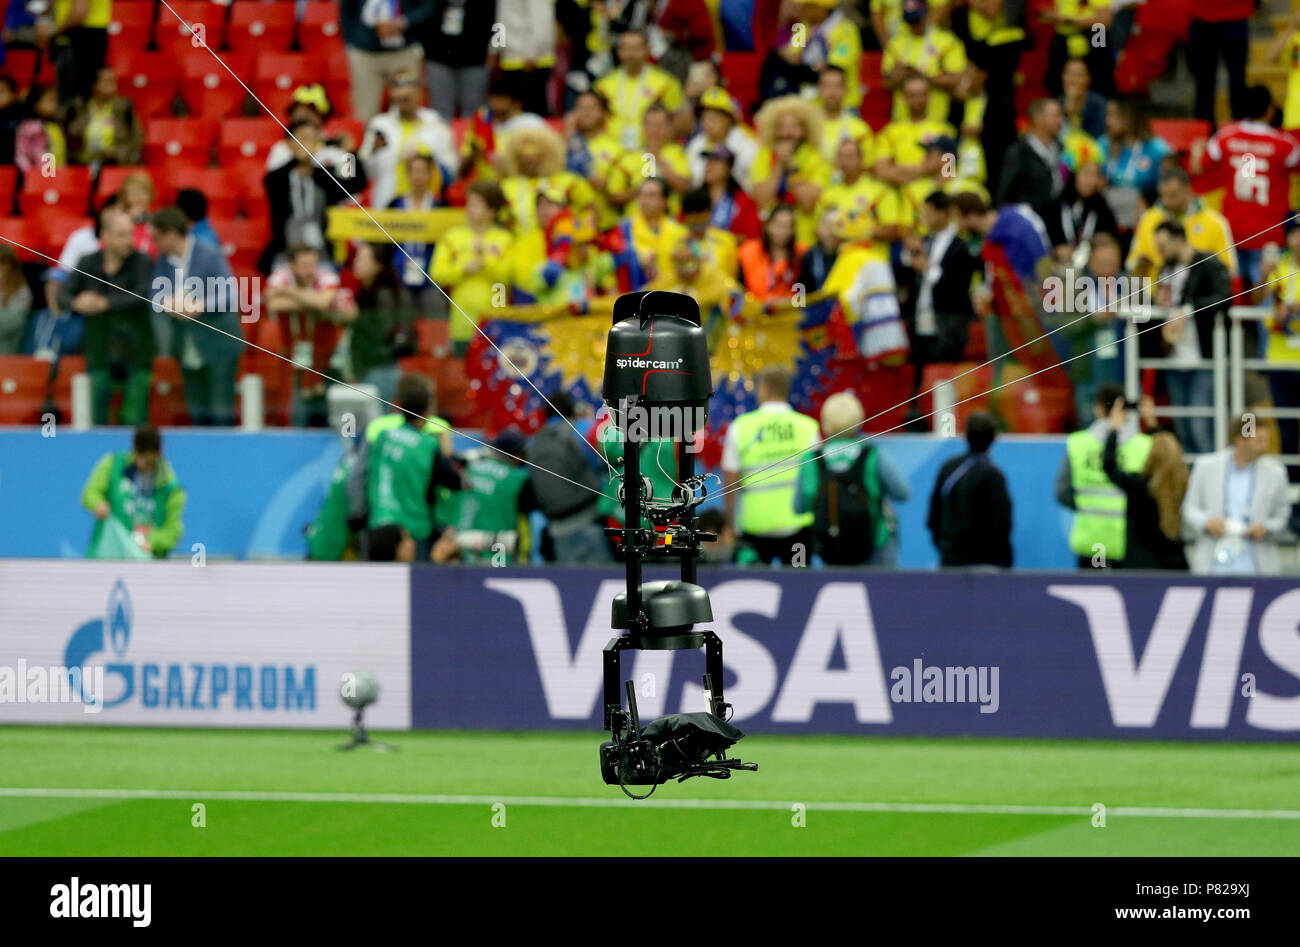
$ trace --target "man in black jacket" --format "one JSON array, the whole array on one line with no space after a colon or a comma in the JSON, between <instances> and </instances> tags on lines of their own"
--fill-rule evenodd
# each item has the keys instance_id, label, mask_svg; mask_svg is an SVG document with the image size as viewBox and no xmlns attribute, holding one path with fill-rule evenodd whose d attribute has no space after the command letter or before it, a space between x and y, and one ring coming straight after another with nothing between
<instances>
[{"instance_id":1,"label":"man in black jacket","mask_svg":"<svg viewBox=\"0 0 1300 947\"><path fill-rule=\"evenodd\" d=\"M916 272L916 303L912 322L913 358L917 366L917 381L919 385L925 365L932 362L960 362L968 337L968 326L975 316L970 297L971 280L981 265L966 241L960 239L949 196L940 189L925 198L922 209L929 236L913 244L910 264Z\"/></svg>"},{"instance_id":2,"label":"man in black jacket","mask_svg":"<svg viewBox=\"0 0 1300 947\"><path fill-rule=\"evenodd\" d=\"M294 159L265 175L264 181L270 213L271 239L259 262L259 269L265 274L269 273L277 258L288 246L301 244L325 253L326 209L365 189L365 174L355 154L343 153L333 166L317 164L317 156L323 155L321 133L314 123L304 120L291 124L289 145Z\"/></svg>"},{"instance_id":3,"label":"man in black jacket","mask_svg":"<svg viewBox=\"0 0 1300 947\"><path fill-rule=\"evenodd\" d=\"M1011 568L1013 561L1011 542L1012 506L1003 474L990 460L988 451L996 435L995 421L987 412L975 412L968 419L965 431L970 452L946 461L940 468L930 500L928 526L940 554L941 566L948 567L981 565Z\"/></svg>"},{"instance_id":4,"label":"man in black jacket","mask_svg":"<svg viewBox=\"0 0 1300 947\"><path fill-rule=\"evenodd\" d=\"M1230 305L1231 274L1219 257L1197 251L1189 244L1183 224L1167 219L1158 225L1155 232L1155 245L1164 261L1157 300L1185 310L1166 320L1161 332L1165 357L1187 364L1188 368L1173 368L1166 371L1165 379L1172 406L1208 408L1213 404L1213 375L1212 370L1196 367L1197 360L1213 358L1213 331L1216 320L1222 322ZM1196 455L1215 451L1212 417L1175 417L1175 431L1185 450Z\"/></svg>"},{"instance_id":5,"label":"man in black jacket","mask_svg":"<svg viewBox=\"0 0 1300 947\"><path fill-rule=\"evenodd\" d=\"M1059 202L1065 183L1059 139L1063 121L1061 105L1053 99L1036 99L1028 107L1029 128L1023 136L1008 148L1004 157L996 195L995 205L1024 203L1029 205L1045 221L1059 217Z\"/></svg>"}]
</instances>

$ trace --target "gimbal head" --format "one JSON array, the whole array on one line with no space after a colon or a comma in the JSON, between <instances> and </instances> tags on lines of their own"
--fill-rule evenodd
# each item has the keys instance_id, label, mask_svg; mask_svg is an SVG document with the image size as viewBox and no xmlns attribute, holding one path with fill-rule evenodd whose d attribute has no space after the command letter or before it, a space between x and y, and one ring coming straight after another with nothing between
<instances>
[{"instance_id":1,"label":"gimbal head","mask_svg":"<svg viewBox=\"0 0 1300 947\"><path fill-rule=\"evenodd\" d=\"M724 751L744 735L725 721L731 706L723 699L722 642L712 630L695 630L695 624L713 620L707 592L696 583L696 564L703 543L718 537L695 528L695 508L708 496L704 476L694 475L695 438L706 427L708 402L713 393L706 337L696 300L681 294L655 291L624 295L615 304L605 363L604 398L625 442L619 495L624 513L624 526L605 530L620 542L625 555L627 586L613 602L612 626L625 632L609 641L604 651L605 728L615 737L601 747L602 776L609 784L656 786L661 782L701 775L727 779L733 770L758 768L724 756ZM620 655L623 650L694 650L705 647L707 713L667 715L641 729L631 680L627 683L628 709L622 707ZM671 432L677 463L675 485L667 503L656 503L641 472L641 449L666 431ZM645 560L678 558L681 581L642 582L642 565Z\"/></svg>"}]
</instances>

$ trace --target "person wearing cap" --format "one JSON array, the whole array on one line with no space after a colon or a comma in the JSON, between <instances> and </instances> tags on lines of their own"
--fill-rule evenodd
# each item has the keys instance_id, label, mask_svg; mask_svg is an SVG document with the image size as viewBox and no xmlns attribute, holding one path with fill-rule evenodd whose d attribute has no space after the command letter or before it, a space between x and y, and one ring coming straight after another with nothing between
<instances>
[{"instance_id":1,"label":"person wearing cap","mask_svg":"<svg viewBox=\"0 0 1300 947\"><path fill-rule=\"evenodd\" d=\"M896 189L869 175L866 170L863 143L847 139L840 142L835 155L837 181L823 191L819 204L819 217L831 209L838 212L838 239L859 243L868 243L875 259L888 260L890 243L902 237L902 215L899 195Z\"/></svg>"},{"instance_id":2,"label":"person wearing cap","mask_svg":"<svg viewBox=\"0 0 1300 947\"><path fill-rule=\"evenodd\" d=\"M846 80L845 105L854 110L862 103L862 93L859 71L862 49L861 35L857 26L843 11L839 10L840 0L802 0L797 5L798 27L804 28L802 33L792 32L790 44L779 50L778 54L791 65L802 66L817 76L826 65L838 66L844 73ZM802 42L795 41L802 35Z\"/></svg>"},{"instance_id":3,"label":"person wearing cap","mask_svg":"<svg viewBox=\"0 0 1300 947\"><path fill-rule=\"evenodd\" d=\"M937 186L948 144L955 142L956 133L950 123L930 118L928 104L932 95L928 80L914 75L903 83L902 92L908 111L907 118L893 120L880 130L875 140L873 168L875 176L898 188L901 210L918 207Z\"/></svg>"},{"instance_id":4,"label":"person wearing cap","mask_svg":"<svg viewBox=\"0 0 1300 947\"><path fill-rule=\"evenodd\" d=\"M760 211L769 211L780 203L792 203L797 211L798 236L801 242L810 243L815 237L817 203L823 188L830 183L830 168L821 155L822 129L820 111L812 101L796 96L786 96L766 102L754 119L763 145L754 161L751 193Z\"/></svg>"},{"instance_id":5,"label":"person wearing cap","mask_svg":"<svg viewBox=\"0 0 1300 947\"><path fill-rule=\"evenodd\" d=\"M759 143L753 134L741 121L739 109L734 99L723 89L715 86L702 92L698 105L699 131L690 138L685 149L693 182L698 185L704 184L706 156L723 148L731 153L733 164L732 172L741 186L747 188L751 182L750 169L759 149Z\"/></svg>"},{"instance_id":6,"label":"person wearing cap","mask_svg":"<svg viewBox=\"0 0 1300 947\"><path fill-rule=\"evenodd\" d=\"M450 127L436 111L420 105L423 89L419 73L403 73L396 76L389 89L390 108L368 121L359 154L372 185L371 206L386 208L393 198L403 196L411 188L406 173L406 161L413 154L424 153L437 163L440 178L448 183L454 179L458 164L454 140Z\"/></svg>"},{"instance_id":7,"label":"person wearing cap","mask_svg":"<svg viewBox=\"0 0 1300 947\"><path fill-rule=\"evenodd\" d=\"M430 274L432 279L449 293L454 304L448 329L455 356L462 357L475 333L474 326L491 312L495 285L510 283L511 275L511 247L513 239L509 231L497 224L498 218L505 206L505 198L499 186L493 182L477 181L468 187L466 203L466 222L448 229L437 242Z\"/></svg>"},{"instance_id":8,"label":"person wearing cap","mask_svg":"<svg viewBox=\"0 0 1300 947\"><path fill-rule=\"evenodd\" d=\"M928 117L937 121L948 122L951 94L958 89L967 64L965 49L961 42L952 32L937 24L928 23L928 5L926 0L904 0L902 7L903 28L886 43L881 67L884 87L895 92L893 114L894 119L905 119L910 113L901 93L901 86L910 77L919 76L927 80L931 90L928 106Z\"/></svg>"},{"instance_id":9,"label":"person wearing cap","mask_svg":"<svg viewBox=\"0 0 1300 947\"><path fill-rule=\"evenodd\" d=\"M617 44L619 66L597 81L595 87L609 105L612 117L612 131L626 150L639 149L642 143L642 122L646 109L655 104L662 105L671 114L683 106L684 96L680 83L672 75L649 63L649 49L645 34L637 30L627 30L619 36Z\"/></svg>"},{"instance_id":10,"label":"person wearing cap","mask_svg":"<svg viewBox=\"0 0 1300 947\"><path fill-rule=\"evenodd\" d=\"M857 115L855 110L845 108L845 98L847 91L847 79L844 70L837 66L827 65L820 72L817 85L818 95L817 101L823 111L822 154L827 162L834 164L840 143L845 140L852 140L862 145L865 154L869 154L873 135L870 126Z\"/></svg>"},{"instance_id":11,"label":"person wearing cap","mask_svg":"<svg viewBox=\"0 0 1300 947\"><path fill-rule=\"evenodd\" d=\"M720 147L704 154L704 165L703 188L708 191L711 203L710 221L713 227L730 232L741 240L757 237L762 229L756 205L739 183L733 173L734 157L731 151L724 147Z\"/></svg>"}]
</instances>

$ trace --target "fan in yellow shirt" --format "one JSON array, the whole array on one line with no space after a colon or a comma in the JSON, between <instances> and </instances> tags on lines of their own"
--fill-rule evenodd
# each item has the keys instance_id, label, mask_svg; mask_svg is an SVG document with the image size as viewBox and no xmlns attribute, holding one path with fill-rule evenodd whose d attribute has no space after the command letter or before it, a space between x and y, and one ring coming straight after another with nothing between
<instances>
[{"instance_id":1,"label":"fan in yellow shirt","mask_svg":"<svg viewBox=\"0 0 1300 947\"><path fill-rule=\"evenodd\" d=\"M866 174L863 149L859 144L846 140L837 148L836 165L838 181L824 190L819 203L818 214L819 219L830 209L838 213L838 234L842 240L868 245L873 259L888 260L890 243L902 237L902 220L898 191L892 187Z\"/></svg>"},{"instance_id":2,"label":"fan in yellow shirt","mask_svg":"<svg viewBox=\"0 0 1300 947\"><path fill-rule=\"evenodd\" d=\"M670 272L673 249L686 238L687 229L668 214L669 189L662 178L646 178L640 183L635 203L626 217L622 228L646 281L653 281L657 276ZM632 286L633 291L641 286Z\"/></svg>"},{"instance_id":3,"label":"fan in yellow shirt","mask_svg":"<svg viewBox=\"0 0 1300 947\"><path fill-rule=\"evenodd\" d=\"M503 306L510 302L495 287L508 284L511 277L511 233L497 224L498 216L506 206L501 187L491 182L475 182L468 187L466 206L466 223L449 228L439 239L431 268L431 278L448 292L453 302L475 325L462 318L452 318L449 328L449 336L460 356L475 333L475 326L485 318L495 304Z\"/></svg>"},{"instance_id":4,"label":"fan in yellow shirt","mask_svg":"<svg viewBox=\"0 0 1300 947\"><path fill-rule=\"evenodd\" d=\"M594 188L598 228L604 230L615 225L618 216L617 209L611 207L603 191L604 183L613 166L624 154L624 150L617 140L608 130L608 113L603 98L592 89L577 95L572 111L566 118L566 134L567 146L566 169L585 179Z\"/></svg>"},{"instance_id":5,"label":"fan in yellow shirt","mask_svg":"<svg viewBox=\"0 0 1300 947\"><path fill-rule=\"evenodd\" d=\"M1293 13L1287 28L1279 32L1266 55L1266 62L1279 63L1288 69L1288 74L1282 124L1283 129L1300 129L1300 9Z\"/></svg>"},{"instance_id":6,"label":"fan in yellow shirt","mask_svg":"<svg viewBox=\"0 0 1300 947\"><path fill-rule=\"evenodd\" d=\"M680 84L672 75L649 63L649 49L644 34L630 29L619 37L617 49L620 66L596 82L595 87L608 104L612 117L612 131L626 150L641 147L642 120L647 109L654 104L662 105L671 113L680 109L685 99Z\"/></svg>"},{"instance_id":7,"label":"fan in yellow shirt","mask_svg":"<svg viewBox=\"0 0 1300 947\"><path fill-rule=\"evenodd\" d=\"M510 135L504 146L502 188L514 219L513 229L518 236L537 227L536 206L537 195L542 188L552 188L563 194L568 205L578 214L594 208L596 194L591 185L582 177L565 169L565 144L561 136L549 127L518 129Z\"/></svg>"},{"instance_id":8,"label":"fan in yellow shirt","mask_svg":"<svg viewBox=\"0 0 1300 947\"><path fill-rule=\"evenodd\" d=\"M941 185L941 176L945 169L945 154L954 153L956 143L956 132L949 123L932 120L926 116L930 94L928 82L918 76L904 82L903 93L909 112L908 119L891 121L876 135L873 168L877 177L898 189L901 216L908 227L917 231L923 230L923 220L918 210L925 198ZM956 158L954 154L952 176L956 173Z\"/></svg>"},{"instance_id":9,"label":"fan in yellow shirt","mask_svg":"<svg viewBox=\"0 0 1300 947\"><path fill-rule=\"evenodd\" d=\"M610 167L603 183L603 191L611 207L620 209L635 197L640 182L647 177L661 177L667 182L671 191L669 213L676 213L679 207L678 195L691 186L689 162L684 148L672 139L672 120L667 110L658 104L646 109L643 121L643 144L640 150L623 153Z\"/></svg>"},{"instance_id":10,"label":"fan in yellow shirt","mask_svg":"<svg viewBox=\"0 0 1300 947\"><path fill-rule=\"evenodd\" d=\"M1239 271L1230 224L1223 215L1207 206L1194 194L1187 172L1180 167L1173 166L1162 169L1157 187L1160 200L1139 218L1126 266L1127 271L1139 277L1156 278L1164 261L1156 246L1155 229L1164 220L1172 220L1182 224L1186 231L1189 243L1195 251L1216 254L1234 277Z\"/></svg>"},{"instance_id":11,"label":"fan in yellow shirt","mask_svg":"<svg viewBox=\"0 0 1300 947\"><path fill-rule=\"evenodd\" d=\"M856 141L863 145L865 153L869 155L872 138L872 128L856 114L845 107L846 87L846 77L844 71L837 66L829 65L823 68L818 78L818 102L822 111L822 156L829 164L834 164L840 143L846 139Z\"/></svg>"},{"instance_id":12,"label":"fan in yellow shirt","mask_svg":"<svg viewBox=\"0 0 1300 947\"><path fill-rule=\"evenodd\" d=\"M903 120L909 113L901 91L904 81L916 75L926 79L932 90L928 106L928 117L937 121L947 121L949 116L950 94L959 88L967 63L964 46L955 34L937 25L926 25L927 9L925 3L908 3L903 8L903 26L886 44L882 64L882 76L885 87L895 91L893 118Z\"/></svg>"},{"instance_id":13,"label":"fan in yellow shirt","mask_svg":"<svg viewBox=\"0 0 1300 947\"><path fill-rule=\"evenodd\" d=\"M839 8L839 0L802 0L798 5L799 21L793 24L789 43L777 50L778 55L792 65L801 65L819 73L827 65L836 66L844 72L847 82L845 102L851 108L857 108L863 99L859 71L862 54L861 36L858 26ZM811 94L811 90L805 89L805 94Z\"/></svg>"},{"instance_id":14,"label":"fan in yellow shirt","mask_svg":"<svg viewBox=\"0 0 1300 947\"><path fill-rule=\"evenodd\" d=\"M821 155L822 129L820 111L814 103L798 96L787 96L767 101L754 118L762 144L753 164L751 195L761 212L768 211L778 203L792 201L796 210L796 240L805 245L815 240L817 203L822 189L830 182L830 168Z\"/></svg>"},{"instance_id":15,"label":"fan in yellow shirt","mask_svg":"<svg viewBox=\"0 0 1300 947\"><path fill-rule=\"evenodd\" d=\"M682 222L687 229L689 239L699 244L702 262L729 276L735 276L738 268L736 236L730 232L710 225L712 210L712 199L708 187L701 187L687 192L682 199Z\"/></svg>"}]
</instances>

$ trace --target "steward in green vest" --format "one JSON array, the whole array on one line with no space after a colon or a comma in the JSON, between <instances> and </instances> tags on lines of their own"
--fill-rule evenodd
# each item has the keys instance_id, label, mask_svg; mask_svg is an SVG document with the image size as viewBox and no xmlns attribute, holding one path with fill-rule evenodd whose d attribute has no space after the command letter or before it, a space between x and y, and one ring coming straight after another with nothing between
<instances>
[{"instance_id":1,"label":"steward in green vest","mask_svg":"<svg viewBox=\"0 0 1300 947\"><path fill-rule=\"evenodd\" d=\"M354 526L364 526L371 529L391 524L403 527L418 544L418 558L427 558L435 533L435 509L439 486L458 491L461 487L460 474L440 448L440 440L421 419L429 410L430 392L428 379L416 374L408 374L399 379L395 401L403 411L376 420L367 427L365 443L349 476L348 489L351 520ZM377 427L373 438L370 427Z\"/></svg>"},{"instance_id":2,"label":"steward in green vest","mask_svg":"<svg viewBox=\"0 0 1300 947\"><path fill-rule=\"evenodd\" d=\"M495 450L485 452L468 463L464 476L466 487L461 494L457 521L454 531L461 560L467 563L511 564L524 558L524 544L521 540L521 516L537 507L532 491L530 472L521 464L526 448L525 439L516 430L505 430L494 441Z\"/></svg>"},{"instance_id":3,"label":"steward in green vest","mask_svg":"<svg viewBox=\"0 0 1300 947\"><path fill-rule=\"evenodd\" d=\"M1098 417L1087 429L1075 432L1066 439L1066 455L1057 481L1057 497L1062 504L1076 511L1069 538L1072 551L1078 556L1080 567L1091 567L1098 553L1102 553L1106 565L1122 564L1126 551L1126 529L1127 501L1124 492L1110 480L1104 469L1103 456L1106 439L1110 432L1109 413L1115 401L1124 398L1123 387L1117 383L1110 382L1100 385L1094 409ZM1144 469L1151 447L1151 439L1136 428L1136 418L1130 416L1130 422L1118 436L1117 459L1120 469L1127 473L1139 473Z\"/></svg>"},{"instance_id":4,"label":"steward in green vest","mask_svg":"<svg viewBox=\"0 0 1300 947\"><path fill-rule=\"evenodd\" d=\"M802 554L811 556L813 512L797 512L796 497L799 476L798 461L818 440L819 428L817 420L798 412L789 405L790 375L784 368L769 366L760 372L757 379L758 409L738 416L727 430L722 463L727 490L739 483L740 490L724 494L728 523L736 522L734 511L738 492L741 504L737 561L743 564L778 559L789 565Z\"/></svg>"},{"instance_id":5,"label":"steward in green vest","mask_svg":"<svg viewBox=\"0 0 1300 947\"><path fill-rule=\"evenodd\" d=\"M308 558L315 561L338 561L343 559L353 535L348 523L349 504L347 489L348 478L356 459L356 454L347 449L334 470L321 508L316 519L306 530L308 545Z\"/></svg>"},{"instance_id":6,"label":"steward in green vest","mask_svg":"<svg viewBox=\"0 0 1300 947\"><path fill-rule=\"evenodd\" d=\"M155 428L145 425L134 432L132 450L108 453L97 463L83 490L81 502L97 519L87 555L91 557L124 558L122 553L109 550L109 522L116 523L119 528L112 531L119 535L129 535L149 554L156 558L164 558L177 543L183 530L182 515L187 496L177 481L173 469L161 453L161 436Z\"/></svg>"}]
</instances>

